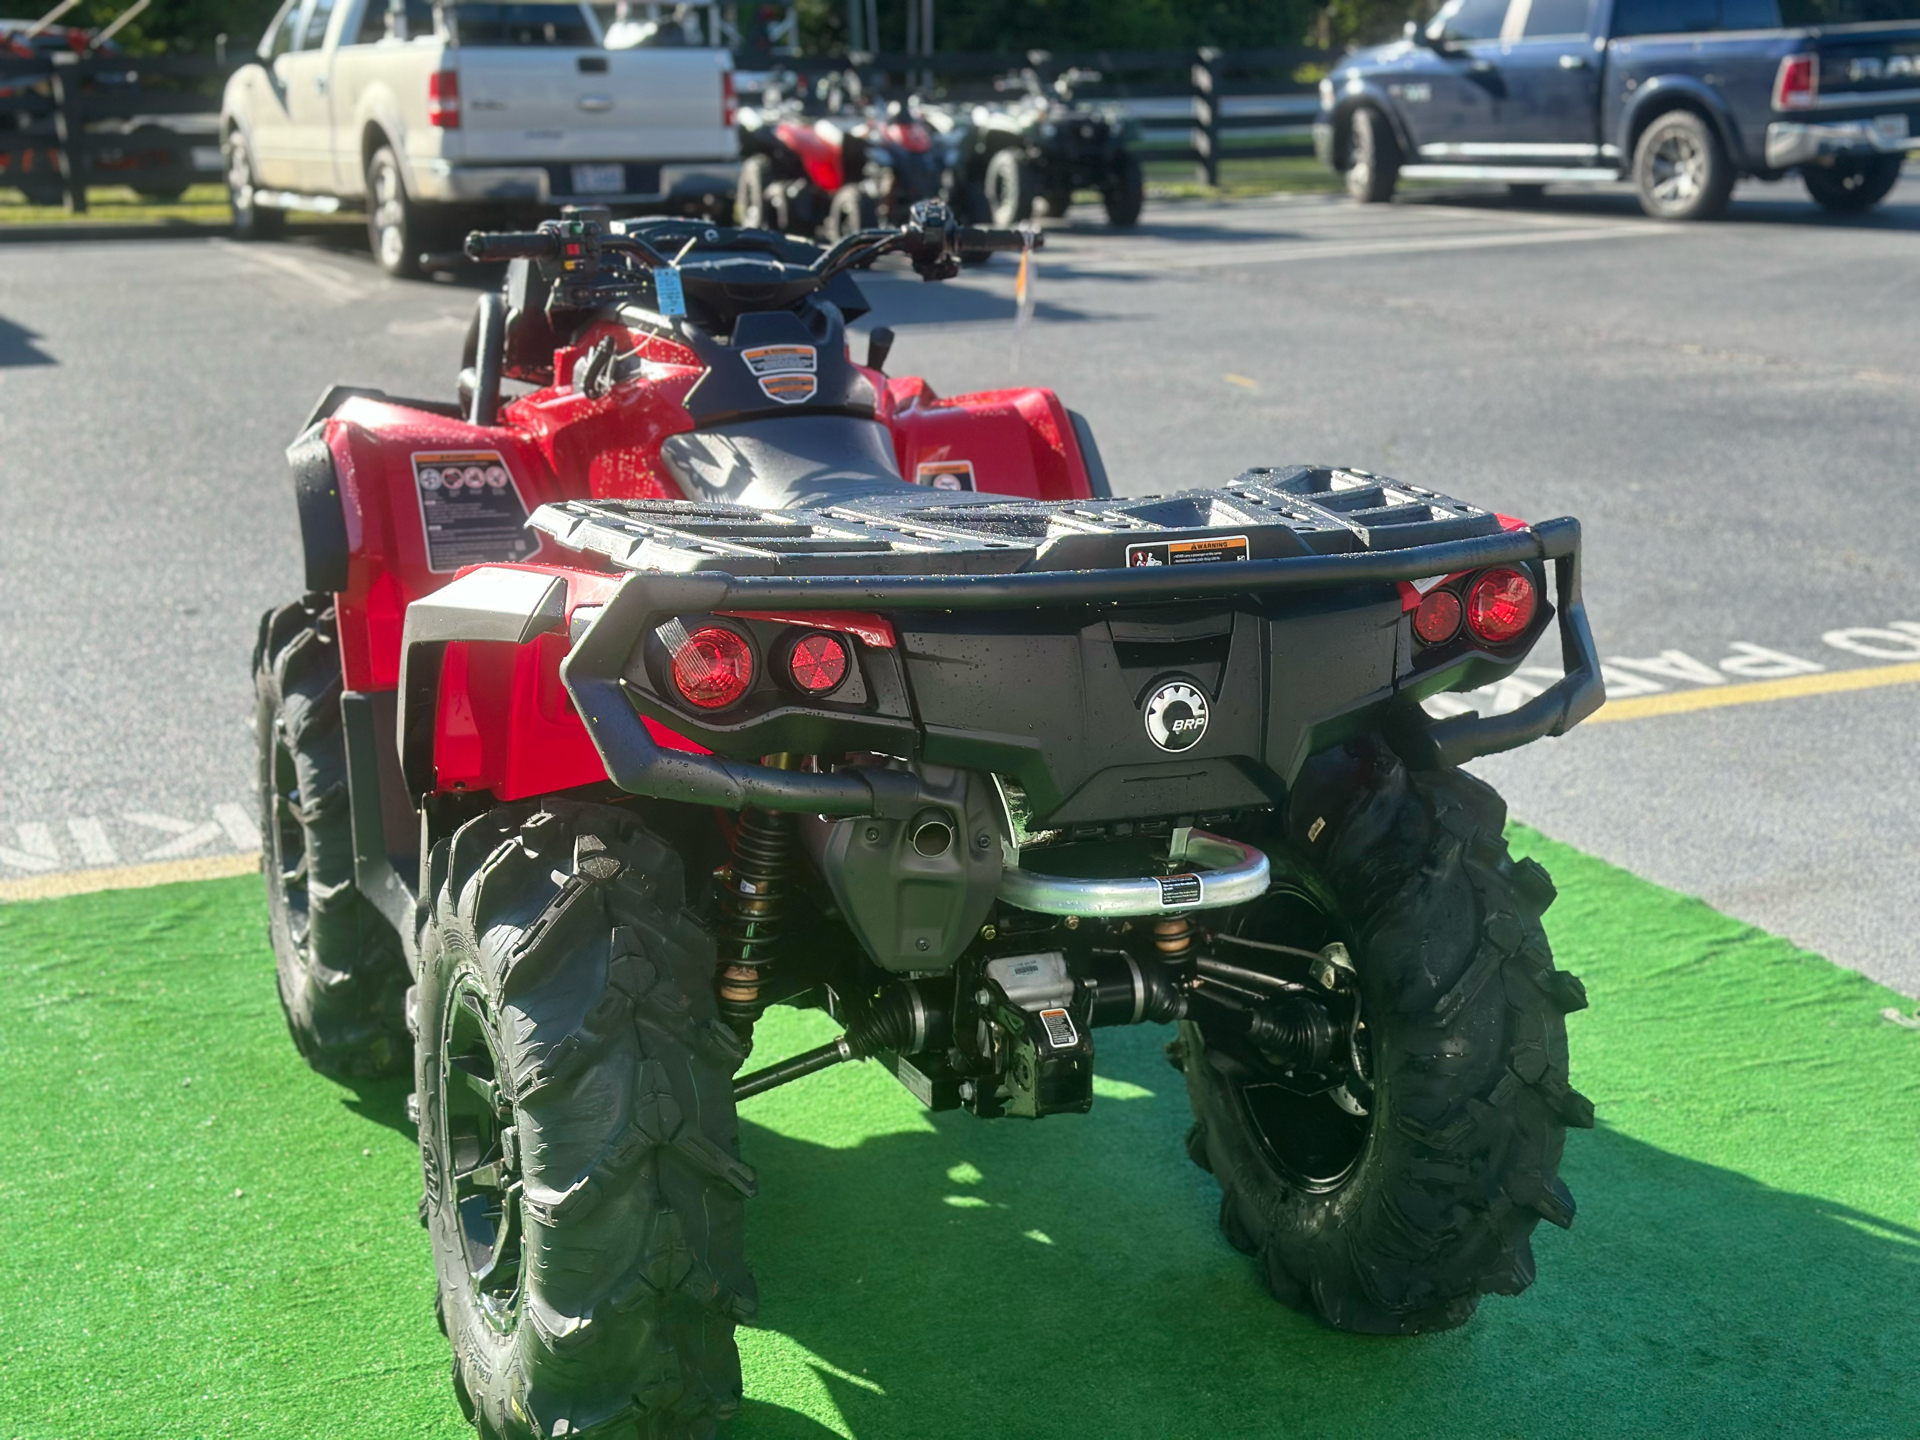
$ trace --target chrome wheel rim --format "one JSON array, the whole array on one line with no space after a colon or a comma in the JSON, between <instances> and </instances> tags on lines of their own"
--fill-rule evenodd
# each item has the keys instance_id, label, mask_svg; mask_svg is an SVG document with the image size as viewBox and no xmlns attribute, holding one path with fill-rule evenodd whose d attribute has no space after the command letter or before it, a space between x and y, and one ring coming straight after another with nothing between
<instances>
[{"instance_id":1,"label":"chrome wheel rim","mask_svg":"<svg viewBox=\"0 0 1920 1440\"><path fill-rule=\"evenodd\" d=\"M1650 193L1663 207L1679 207L1694 199L1704 187L1706 164L1705 151L1695 137L1682 131L1675 131L1659 138L1650 154Z\"/></svg>"},{"instance_id":2,"label":"chrome wheel rim","mask_svg":"<svg viewBox=\"0 0 1920 1440\"><path fill-rule=\"evenodd\" d=\"M254 204L254 188L251 181L250 159L243 141L236 134L229 150L227 179L230 193L230 206L237 215L250 212Z\"/></svg>"},{"instance_id":3,"label":"chrome wheel rim","mask_svg":"<svg viewBox=\"0 0 1920 1440\"><path fill-rule=\"evenodd\" d=\"M376 256L384 268L392 269L402 262L406 245L404 199L397 172L391 164L378 163L373 170L370 187L373 203L371 219Z\"/></svg>"}]
</instances>

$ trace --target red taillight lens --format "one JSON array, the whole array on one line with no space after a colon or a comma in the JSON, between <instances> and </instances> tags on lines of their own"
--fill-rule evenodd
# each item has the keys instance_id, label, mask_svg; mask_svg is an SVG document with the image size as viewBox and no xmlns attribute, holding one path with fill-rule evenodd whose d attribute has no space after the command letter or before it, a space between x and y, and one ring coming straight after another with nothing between
<instances>
[{"instance_id":1,"label":"red taillight lens","mask_svg":"<svg viewBox=\"0 0 1920 1440\"><path fill-rule=\"evenodd\" d=\"M672 676L677 690L689 703L704 709L717 709L734 703L746 692L753 678L754 663L751 649L739 633L711 625L693 632L672 651Z\"/></svg>"},{"instance_id":2,"label":"red taillight lens","mask_svg":"<svg viewBox=\"0 0 1920 1440\"><path fill-rule=\"evenodd\" d=\"M738 107L736 86L734 73L726 70L722 73L723 95L723 123L726 128L733 128L736 123Z\"/></svg>"},{"instance_id":3,"label":"red taillight lens","mask_svg":"<svg viewBox=\"0 0 1920 1440\"><path fill-rule=\"evenodd\" d=\"M1811 109L1817 98L1817 73L1814 56L1802 54L1783 57L1777 72L1773 98L1773 108L1777 110Z\"/></svg>"},{"instance_id":4,"label":"red taillight lens","mask_svg":"<svg viewBox=\"0 0 1920 1440\"><path fill-rule=\"evenodd\" d=\"M428 77L427 119L432 127L447 129L459 128L461 121L459 82L457 73L452 71L434 71Z\"/></svg>"},{"instance_id":5,"label":"red taillight lens","mask_svg":"<svg viewBox=\"0 0 1920 1440\"><path fill-rule=\"evenodd\" d=\"M1535 588L1530 578L1521 571L1503 568L1483 572L1472 584L1466 604L1466 621L1469 628L1480 640L1492 644L1503 644L1520 636L1531 624L1535 614L1537 601Z\"/></svg>"},{"instance_id":6,"label":"red taillight lens","mask_svg":"<svg viewBox=\"0 0 1920 1440\"><path fill-rule=\"evenodd\" d=\"M796 687L810 694L824 694L836 688L845 677L848 669L848 655L845 643L837 637L826 634L812 634L803 638L794 645L789 658L789 672Z\"/></svg>"},{"instance_id":7,"label":"red taillight lens","mask_svg":"<svg viewBox=\"0 0 1920 1440\"><path fill-rule=\"evenodd\" d=\"M1415 612L1413 624L1418 637L1426 644L1439 644L1451 639L1458 632L1462 615L1461 600L1452 590L1434 589L1424 596Z\"/></svg>"}]
</instances>

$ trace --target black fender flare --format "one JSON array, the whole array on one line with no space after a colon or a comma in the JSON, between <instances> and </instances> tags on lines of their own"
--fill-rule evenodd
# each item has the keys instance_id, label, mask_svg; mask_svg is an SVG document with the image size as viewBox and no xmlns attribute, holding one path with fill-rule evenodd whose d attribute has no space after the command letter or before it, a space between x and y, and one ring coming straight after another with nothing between
<instances>
[{"instance_id":1,"label":"black fender flare","mask_svg":"<svg viewBox=\"0 0 1920 1440\"><path fill-rule=\"evenodd\" d=\"M350 550L343 495L335 461L328 439L326 420L313 421L285 451L292 473L304 561L306 591L332 594L346 589L348 585Z\"/></svg>"},{"instance_id":2,"label":"black fender flare","mask_svg":"<svg viewBox=\"0 0 1920 1440\"><path fill-rule=\"evenodd\" d=\"M1624 108L1617 134L1622 166L1631 171L1634 149L1642 132L1661 114L1678 108L1700 113L1715 130L1737 171L1745 174L1752 169L1737 122L1718 91L1689 75L1655 76L1641 85L1631 104Z\"/></svg>"}]
</instances>

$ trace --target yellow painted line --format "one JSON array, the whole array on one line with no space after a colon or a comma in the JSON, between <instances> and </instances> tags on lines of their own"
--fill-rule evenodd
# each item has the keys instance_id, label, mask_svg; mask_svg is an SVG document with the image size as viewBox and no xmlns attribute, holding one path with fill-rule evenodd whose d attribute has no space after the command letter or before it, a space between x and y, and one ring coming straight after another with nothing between
<instances>
[{"instance_id":1,"label":"yellow painted line","mask_svg":"<svg viewBox=\"0 0 1920 1440\"><path fill-rule=\"evenodd\" d=\"M1610 701L1585 724L1606 723L1740 705L1909 684L1920 683L1920 661L1825 672L1736 685L1717 686Z\"/></svg>"},{"instance_id":2,"label":"yellow painted line","mask_svg":"<svg viewBox=\"0 0 1920 1440\"><path fill-rule=\"evenodd\" d=\"M1256 380L1235 373L1229 372L1223 375L1223 379L1230 384L1250 390L1256 390L1258 386Z\"/></svg>"},{"instance_id":3,"label":"yellow painted line","mask_svg":"<svg viewBox=\"0 0 1920 1440\"><path fill-rule=\"evenodd\" d=\"M143 888L179 882L224 878L260 872L259 854L233 854L123 867L92 869L35 876L24 879L0 881L0 902L48 899L121 889Z\"/></svg>"}]
</instances>

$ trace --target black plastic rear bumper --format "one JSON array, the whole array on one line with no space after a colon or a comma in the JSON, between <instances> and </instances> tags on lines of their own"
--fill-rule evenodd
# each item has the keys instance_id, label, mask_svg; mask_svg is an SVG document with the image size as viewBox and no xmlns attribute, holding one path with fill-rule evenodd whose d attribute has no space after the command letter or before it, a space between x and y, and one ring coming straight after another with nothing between
<instances>
[{"instance_id":1,"label":"black plastic rear bumper","mask_svg":"<svg viewBox=\"0 0 1920 1440\"><path fill-rule=\"evenodd\" d=\"M894 771L813 774L667 749L654 742L619 680L635 642L676 616L719 611L939 610L966 611L1133 605L1207 596L1301 592L1408 581L1498 565L1540 560L1553 566L1564 674L1551 688L1511 713L1489 717L1470 714L1432 722L1408 704L1395 731L1396 744L1418 748L1416 760L1449 766L1565 732L1600 706L1605 694L1580 592L1578 521L1565 517L1516 531L1381 552L1116 570L1024 572L1004 575L831 577L634 573L573 647L561 674L614 783L632 793L691 803L840 815L895 815L922 803L909 775Z\"/></svg>"}]
</instances>

